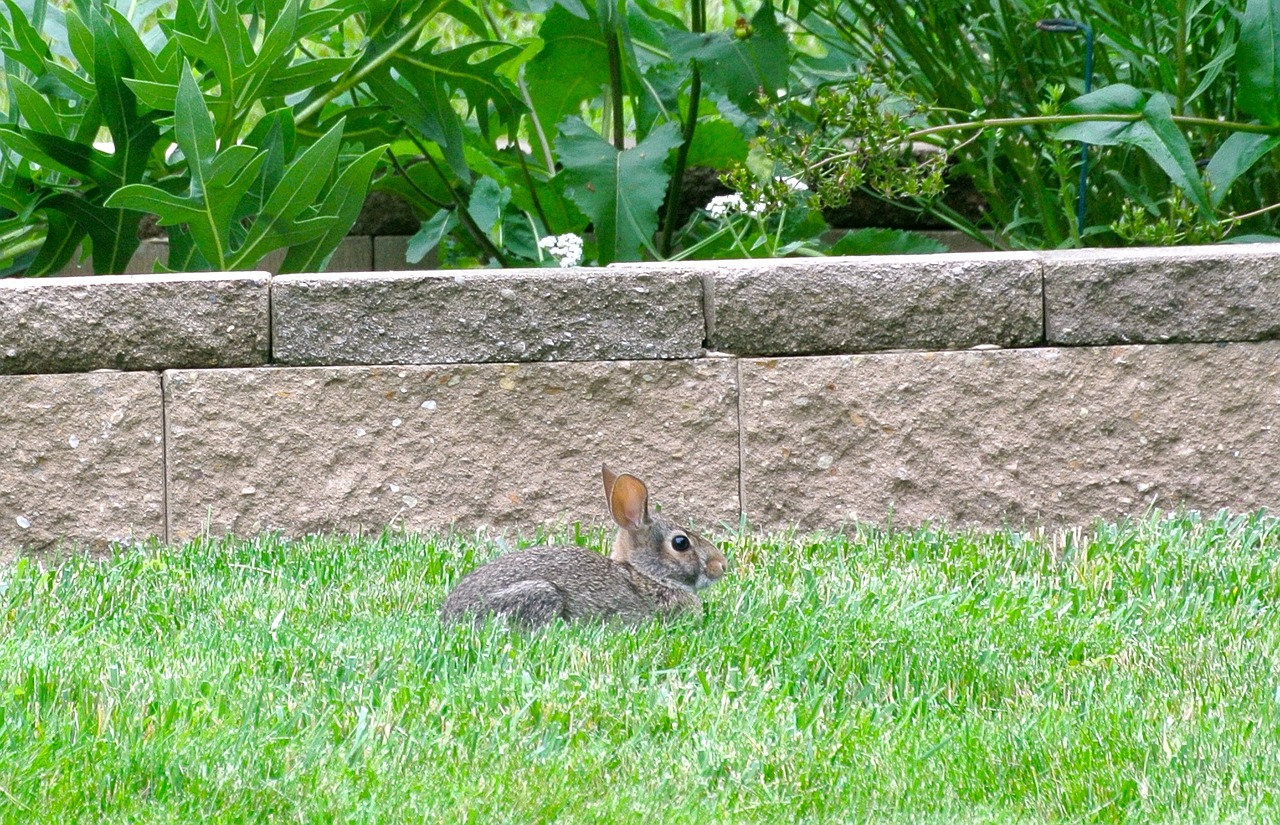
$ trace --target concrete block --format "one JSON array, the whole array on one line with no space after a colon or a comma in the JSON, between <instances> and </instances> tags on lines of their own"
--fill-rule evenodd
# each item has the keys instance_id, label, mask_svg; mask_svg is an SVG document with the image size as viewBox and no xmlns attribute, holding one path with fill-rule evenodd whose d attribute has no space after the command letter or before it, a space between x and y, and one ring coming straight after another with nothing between
<instances>
[{"instance_id":1,"label":"concrete block","mask_svg":"<svg viewBox=\"0 0 1280 825\"><path fill-rule=\"evenodd\" d=\"M655 501L703 524L735 523L739 512L737 392L734 363L725 359L677 361L467 365L392 368L344 367L169 372L165 377L170 538L180 542L206 529L248 535L275 528L294 535L335 529L376 531L396 522L421 530L488 525L529 530L548 521L602 522L607 518L598 468L603 461L647 480Z\"/></svg>"},{"instance_id":2,"label":"concrete block","mask_svg":"<svg viewBox=\"0 0 1280 825\"><path fill-rule=\"evenodd\" d=\"M712 349L748 356L856 353L900 349L954 349L985 345L1020 347L1038 344L1044 335L1040 262L1030 253L987 253L759 261L686 265L680 270L707 274L713 297L709 338Z\"/></svg>"},{"instance_id":3,"label":"concrete block","mask_svg":"<svg viewBox=\"0 0 1280 825\"><path fill-rule=\"evenodd\" d=\"M267 362L269 334L269 277L264 273L236 273L232 274L103 276L0 280L0 374L80 372L97 369L154 370L175 367L251 366Z\"/></svg>"},{"instance_id":4,"label":"concrete block","mask_svg":"<svg viewBox=\"0 0 1280 825\"><path fill-rule=\"evenodd\" d=\"M1024 523L1083 524L1145 512L1148 507L1246 510L1280 503L1280 341L1259 344L1144 346L746 360L742 362L745 507L757 525L831 528L854 518L909 525L932 519L990 527Z\"/></svg>"},{"instance_id":5,"label":"concrete block","mask_svg":"<svg viewBox=\"0 0 1280 825\"><path fill-rule=\"evenodd\" d=\"M623 273L597 269L567 270L527 270L390 273L316 276L278 276L273 283L273 347L276 363L293 365L469 363L481 362L687 358L701 353L704 333L701 281L677 274Z\"/></svg>"},{"instance_id":6,"label":"concrete block","mask_svg":"<svg viewBox=\"0 0 1280 825\"><path fill-rule=\"evenodd\" d=\"M11 561L17 551L37 553L63 547L103 551L109 542L164 535L163 465L161 387L159 374L96 372L79 375L0 376L0 491L0 563Z\"/></svg>"},{"instance_id":7,"label":"concrete block","mask_svg":"<svg viewBox=\"0 0 1280 825\"><path fill-rule=\"evenodd\" d=\"M1110 250L1085 250L1044 253L1045 298L1048 340L1052 343L1082 345L1183 342L1248 341L1280 338L1280 244Z\"/></svg>"}]
</instances>

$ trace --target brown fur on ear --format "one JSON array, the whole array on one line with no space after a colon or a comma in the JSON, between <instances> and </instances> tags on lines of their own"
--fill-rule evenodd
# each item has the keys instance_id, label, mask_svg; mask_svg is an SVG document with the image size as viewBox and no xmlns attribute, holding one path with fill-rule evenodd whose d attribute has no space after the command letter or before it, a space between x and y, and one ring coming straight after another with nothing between
<instances>
[{"instance_id":1,"label":"brown fur on ear","mask_svg":"<svg viewBox=\"0 0 1280 825\"><path fill-rule=\"evenodd\" d=\"M615 474L607 467L603 467L606 494L611 512L616 523L625 529L638 529L648 523L649 519L647 504L647 489L643 482L629 474Z\"/></svg>"},{"instance_id":2,"label":"brown fur on ear","mask_svg":"<svg viewBox=\"0 0 1280 825\"><path fill-rule=\"evenodd\" d=\"M611 499L613 486L616 481L618 474L614 471L606 464L601 464L604 487L604 492L607 502Z\"/></svg>"}]
</instances>

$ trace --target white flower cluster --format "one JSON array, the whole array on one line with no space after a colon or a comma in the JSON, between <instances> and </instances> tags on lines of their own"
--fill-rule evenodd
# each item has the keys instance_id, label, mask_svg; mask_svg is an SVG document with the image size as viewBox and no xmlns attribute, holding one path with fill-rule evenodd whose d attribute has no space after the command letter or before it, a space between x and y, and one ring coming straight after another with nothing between
<instances>
[{"instance_id":1,"label":"white flower cluster","mask_svg":"<svg viewBox=\"0 0 1280 825\"><path fill-rule=\"evenodd\" d=\"M756 202L748 205L740 194L733 194L714 197L705 208L711 217L718 220L733 214L742 213L758 218L764 214L766 206L763 202Z\"/></svg>"},{"instance_id":2,"label":"white flower cluster","mask_svg":"<svg viewBox=\"0 0 1280 825\"><path fill-rule=\"evenodd\" d=\"M583 254L583 239L575 234L570 234L545 236L538 241L538 246L547 251L556 258L560 267L565 268L580 265Z\"/></svg>"}]
</instances>

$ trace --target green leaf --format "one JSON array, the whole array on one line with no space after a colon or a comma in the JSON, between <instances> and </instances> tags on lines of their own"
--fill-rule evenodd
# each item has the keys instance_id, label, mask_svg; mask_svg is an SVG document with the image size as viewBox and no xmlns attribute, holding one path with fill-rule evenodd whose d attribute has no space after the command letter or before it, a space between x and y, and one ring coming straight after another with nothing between
<instances>
[{"instance_id":1,"label":"green leaf","mask_svg":"<svg viewBox=\"0 0 1280 825\"><path fill-rule=\"evenodd\" d=\"M283 97L305 91L328 82L351 67L358 58L354 56L308 59L280 70L271 72L261 89L261 94L266 97Z\"/></svg>"},{"instance_id":2,"label":"green leaf","mask_svg":"<svg viewBox=\"0 0 1280 825\"><path fill-rule=\"evenodd\" d=\"M91 76L94 74L95 48L95 35L74 11L66 14L67 31L69 40L68 45L77 62L85 72Z\"/></svg>"},{"instance_id":3,"label":"green leaf","mask_svg":"<svg viewBox=\"0 0 1280 825\"><path fill-rule=\"evenodd\" d=\"M829 253L834 256L944 253L950 251L946 245L936 240L920 234L902 230L869 228L849 232L842 237L830 248Z\"/></svg>"},{"instance_id":4,"label":"green leaf","mask_svg":"<svg viewBox=\"0 0 1280 825\"><path fill-rule=\"evenodd\" d=\"M664 199L669 178L666 162L669 151L679 145L681 138L678 124L671 122L656 128L637 146L621 152L602 139L579 118L566 118L560 125L556 149L566 180L566 193L593 222L599 249L599 263L603 265L619 260L637 260L642 247L652 250L652 238L657 226L657 212Z\"/></svg>"},{"instance_id":5,"label":"green leaf","mask_svg":"<svg viewBox=\"0 0 1280 825\"><path fill-rule=\"evenodd\" d=\"M464 136L461 118L453 107L450 94L440 76L420 75L413 91L388 76L379 76L370 80L370 87L383 103L391 107L405 124L439 146L446 163L459 179L469 182L471 175L464 153Z\"/></svg>"},{"instance_id":6,"label":"green leaf","mask_svg":"<svg viewBox=\"0 0 1280 825\"><path fill-rule=\"evenodd\" d=\"M688 167L706 167L723 170L730 168L735 163L745 162L748 155L749 148L739 129L726 121L718 120L699 121L690 148L687 163Z\"/></svg>"},{"instance_id":7,"label":"green leaf","mask_svg":"<svg viewBox=\"0 0 1280 825\"><path fill-rule=\"evenodd\" d=\"M481 177L476 183L471 193L468 205L468 212L483 233L490 234L502 219L502 211L511 200L512 194L510 189L501 186L490 177Z\"/></svg>"},{"instance_id":8,"label":"green leaf","mask_svg":"<svg viewBox=\"0 0 1280 825\"><path fill-rule=\"evenodd\" d=\"M69 192L62 192L44 201L47 206L67 216L88 234L93 243L93 272L98 275L113 274L124 272L138 247L138 225L142 220L142 212L129 209L108 208L85 197Z\"/></svg>"},{"instance_id":9,"label":"green leaf","mask_svg":"<svg viewBox=\"0 0 1280 825\"><path fill-rule=\"evenodd\" d=\"M138 112L136 97L123 80L132 73L131 62L121 43L102 15L95 11L91 14L94 54L94 83L104 120L112 136L114 164L118 172L120 184L140 181L145 169L150 152L160 137L158 128L148 118Z\"/></svg>"},{"instance_id":10,"label":"green leaf","mask_svg":"<svg viewBox=\"0 0 1280 825\"><path fill-rule=\"evenodd\" d=\"M771 3L765 2L751 20L753 34L739 41L730 31L708 33L672 32L668 39L673 61L684 64L691 60L698 62L704 84L727 98L744 111L758 113L762 110L757 99L761 92L770 98L787 86L792 51L786 34L779 26Z\"/></svg>"},{"instance_id":11,"label":"green leaf","mask_svg":"<svg viewBox=\"0 0 1280 825\"><path fill-rule=\"evenodd\" d=\"M190 199L171 193L149 184L130 184L115 191L107 200L108 205L131 209L156 215L161 226L170 226L202 220L204 213L199 204L193 203Z\"/></svg>"},{"instance_id":12,"label":"green leaf","mask_svg":"<svg viewBox=\"0 0 1280 825\"><path fill-rule=\"evenodd\" d=\"M550 136L551 129L566 116L577 114L582 103L600 95L609 82L607 51L597 22L575 16L558 6L547 13L538 32L543 44L542 50L529 61L525 68L525 81L542 129Z\"/></svg>"},{"instance_id":13,"label":"green leaf","mask_svg":"<svg viewBox=\"0 0 1280 825\"><path fill-rule=\"evenodd\" d=\"M459 223L454 210L450 209L440 209L430 219L422 222L419 231L409 239L406 255L406 263L420 263Z\"/></svg>"},{"instance_id":14,"label":"green leaf","mask_svg":"<svg viewBox=\"0 0 1280 825\"><path fill-rule=\"evenodd\" d=\"M43 75L46 63L51 57L50 50L38 31L34 28L21 8L12 0L2 0L9 12L8 20L12 37L10 44L4 51L5 56L17 62L37 76Z\"/></svg>"},{"instance_id":15,"label":"green leaf","mask_svg":"<svg viewBox=\"0 0 1280 825\"><path fill-rule=\"evenodd\" d=\"M355 223L363 206L373 174L387 147L378 146L355 159L344 168L328 191L320 208L321 214L331 217L325 232L308 241L291 246L280 268L280 272L319 272L325 269L334 252Z\"/></svg>"},{"instance_id":16,"label":"green leaf","mask_svg":"<svg viewBox=\"0 0 1280 825\"><path fill-rule=\"evenodd\" d=\"M8 80L13 98L22 117L34 131L66 137L67 130L59 116L48 102L46 98L17 76L10 76Z\"/></svg>"},{"instance_id":17,"label":"green leaf","mask_svg":"<svg viewBox=\"0 0 1280 825\"><path fill-rule=\"evenodd\" d=\"M1156 93L1137 112L1141 119L1129 122L1092 122L1067 125L1056 132L1055 137L1061 140L1076 140L1099 145L1132 145L1142 149L1206 217L1213 217L1208 196L1186 139L1173 120L1169 103L1164 95ZM1107 88L1105 97L1101 92L1079 98L1066 108L1069 112L1134 114L1135 94L1139 100L1142 94L1131 87Z\"/></svg>"},{"instance_id":18,"label":"green leaf","mask_svg":"<svg viewBox=\"0 0 1280 825\"><path fill-rule=\"evenodd\" d=\"M38 253L28 266L24 274L35 277L55 274L63 269L72 258L86 234L83 228L60 211L49 209L45 211L47 228L45 240Z\"/></svg>"},{"instance_id":19,"label":"green leaf","mask_svg":"<svg viewBox=\"0 0 1280 825\"><path fill-rule=\"evenodd\" d=\"M1256 117L1265 125L1280 125L1280 0L1247 0L1236 51L1238 84L1237 91L1237 104L1240 109Z\"/></svg>"},{"instance_id":20,"label":"green leaf","mask_svg":"<svg viewBox=\"0 0 1280 825\"><path fill-rule=\"evenodd\" d=\"M70 175L88 178L100 183L110 182L116 175L109 164L109 157L91 147L63 137L0 124L0 144L8 148L29 161L58 170Z\"/></svg>"},{"instance_id":21,"label":"green leaf","mask_svg":"<svg viewBox=\"0 0 1280 825\"><path fill-rule=\"evenodd\" d=\"M1211 159L1206 170L1206 175L1210 189L1211 204L1216 208L1221 205L1236 180L1280 144L1280 136L1237 132L1230 135L1219 148Z\"/></svg>"},{"instance_id":22,"label":"green leaf","mask_svg":"<svg viewBox=\"0 0 1280 825\"><path fill-rule=\"evenodd\" d=\"M453 92L457 91L463 94L471 111L476 112L482 133L487 133L490 106L500 122L513 131L517 126L524 106L514 86L498 70L520 52L519 47L495 41L479 41L441 52L434 52L435 39L411 53L397 56L391 64L424 98L437 99L452 105ZM475 60L482 52L488 56Z\"/></svg>"}]
</instances>

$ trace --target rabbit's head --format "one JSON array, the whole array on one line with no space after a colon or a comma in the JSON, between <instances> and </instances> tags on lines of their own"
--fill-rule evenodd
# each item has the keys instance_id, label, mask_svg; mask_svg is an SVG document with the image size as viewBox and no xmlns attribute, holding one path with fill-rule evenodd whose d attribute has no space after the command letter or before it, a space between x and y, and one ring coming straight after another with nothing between
<instances>
[{"instance_id":1,"label":"rabbit's head","mask_svg":"<svg viewBox=\"0 0 1280 825\"><path fill-rule=\"evenodd\" d=\"M719 548L699 535L666 518L649 516L647 488L641 480L632 475L614 473L608 466L602 466L604 489L611 513L619 528L610 557L616 562L628 564L648 577L692 591L706 587L723 576L727 568L726 558Z\"/></svg>"}]
</instances>

